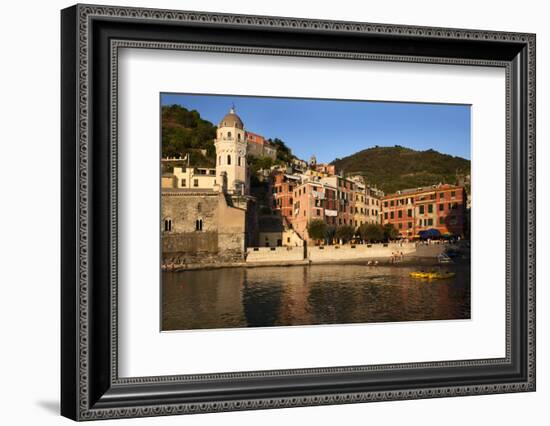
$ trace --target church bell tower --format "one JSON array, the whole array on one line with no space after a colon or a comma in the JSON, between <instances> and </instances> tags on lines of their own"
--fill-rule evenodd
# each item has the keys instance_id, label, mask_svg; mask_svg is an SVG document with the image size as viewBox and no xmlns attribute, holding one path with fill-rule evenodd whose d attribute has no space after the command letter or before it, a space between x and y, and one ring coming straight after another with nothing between
<instances>
[{"instance_id":1,"label":"church bell tower","mask_svg":"<svg viewBox=\"0 0 550 426\"><path fill-rule=\"evenodd\" d=\"M228 194L238 194L243 195L248 194L247 175L245 132L243 122L232 107L219 123L215 142L216 154L216 180Z\"/></svg>"}]
</instances>

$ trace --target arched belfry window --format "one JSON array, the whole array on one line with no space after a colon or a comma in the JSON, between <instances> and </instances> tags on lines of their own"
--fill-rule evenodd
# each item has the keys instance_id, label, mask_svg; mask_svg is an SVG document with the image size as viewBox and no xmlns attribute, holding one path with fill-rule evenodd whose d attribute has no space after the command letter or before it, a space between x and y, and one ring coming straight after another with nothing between
<instances>
[{"instance_id":1,"label":"arched belfry window","mask_svg":"<svg viewBox=\"0 0 550 426\"><path fill-rule=\"evenodd\" d=\"M237 135L237 138L240 142L241 138L241 134L239 132Z\"/></svg>"},{"instance_id":2,"label":"arched belfry window","mask_svg":"<svg viewBox=\"0 0 550 426\"><path fill-rule=\"evenodd\" d=\"M172 222L171 218L166 218L164 221L164 231L167 232L171 232L172 230Z\"/></svg>"},{"instance_id":3,"label":"arched belfry window","mask_svg":"<svg viewBox=\"0 0 550 426\"><path fill-rule=\"evenodd\" d=\"M228 132L227 135L228 138L231 138L231 132Z\"/></svg>"},{"instance_id":4,"label":"arched belfry window","mask_svg":"<svg viewBox=\"0 0 550 426\"><path fill-rule=\"evenodd\" d=\"M231 155L227 155L227 165L231 165Z\"/></svg>"},{"instance_id":5,"label":"arched belfry window","mask_svg":"<svg viewBox=\"0 0 550 426\"><path fill-rule=\"evenodd\" d=\"M203 220L201 219L197 219L196 222L196 231L202 231L203 229Z\"/></svg>"},{"instance_id":6,"label":"arched belfry window","mask_svg":"<svg viewBox=\"0 0 550 426\"><path fill-rule=\"evenodd\" d=\"M241 166L241 158L242 157L238 156L238 166Z\"/></svg>"}]
</instances>

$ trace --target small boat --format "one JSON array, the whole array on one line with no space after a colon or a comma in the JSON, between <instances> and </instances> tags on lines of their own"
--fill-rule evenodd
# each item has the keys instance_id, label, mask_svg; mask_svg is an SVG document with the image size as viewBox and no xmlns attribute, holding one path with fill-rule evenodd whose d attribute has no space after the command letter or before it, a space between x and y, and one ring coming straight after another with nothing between
<instances>
[{"instance_id":1,"label":"small boat","mask_svg":"<svg viewBox=\"0 0 550 426\"><path fill-rule=\"evenodd\" d=\"M434 272L415 271L410 273L410 276L413 278L422 279L426 279L430 280L435 279L446 279L451 278L455 276L455 272Z\"/></svg>"},{"instance_id":2,"label":"small boat","mask_svg":"<svg viewBox=\"0 0 550 426\"><path fill-rule=\"evenodd\" d=\"M445 264L448 263L453 263L452 259L448 255L444 253L440 253L437 257L439 263Z\"/></svg>"}]
</instances>

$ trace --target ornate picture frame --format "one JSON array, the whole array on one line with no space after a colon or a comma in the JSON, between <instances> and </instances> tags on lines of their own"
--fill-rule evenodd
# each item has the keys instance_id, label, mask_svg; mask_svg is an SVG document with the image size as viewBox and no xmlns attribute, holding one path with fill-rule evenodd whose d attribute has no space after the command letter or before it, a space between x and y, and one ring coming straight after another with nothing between
<instances>
[{"instance_id":1,"label":"ornate picture frame","mask_svg":"<svg viewBox=\"0 0 550 426\"><path fill-rule=\"evenodd\" d=\"M74 420L85 420L257 409L531 391L535 390L535 34L316 20L87 5L76 5L61 12L62 86L61 154L62 158L62 271L61 294L62 339L61 414ZM183 50L361 60L502 67L506 72L506 208L506 356L502 358L395 364L385 364L207 374L120 378L118 373L117 214L118 191L117 174L117 127L118 49L125 47L172 50Z\"/></svg>"}]
</instances>

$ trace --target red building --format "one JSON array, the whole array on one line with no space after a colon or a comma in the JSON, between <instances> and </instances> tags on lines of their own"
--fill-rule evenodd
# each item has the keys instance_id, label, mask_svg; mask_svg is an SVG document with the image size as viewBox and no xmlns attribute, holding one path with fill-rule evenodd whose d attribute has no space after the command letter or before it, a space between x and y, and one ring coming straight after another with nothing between
<instances>
[{"instance_id":1,"label":"red building","mask_svg":"<svg viewBox=\"0 0 550 426\"><path fill-rule=\"evenodd\" d=\"M270 204L274 212L278 212L281 216L286 218L290 224L292 221L294 198L294 190L301 182L300 178L297 176L286 174L280 171L276 171L271 177L271 189L270 194L271 200Z\"/></svg>"},{"instance_id":2,"label":"red building","mask_svg":"<svg viewBox=\"0 0 550 426\"><path fill-rule=\"evenodd\" d=\"M269 157L275 160L277 152L276 148L269 143L263 136L246 130L245 139L247 143L247 154L257 157Z\"/></svg>"},{"instance_id":3,"label":"red building","mask_svg":"<svg viewBox=\"0 0 550 426\"><path fill-rule=\"evenodd\" d=\"M384 197L382 205L382 224L392 224L404 238L411 238L417 236L420 231L431 229L438 229L442 235L464 236L466 194L463 187L446 184L433 185L433 186L402 190Z\"/></svg>"}]
</instances>

